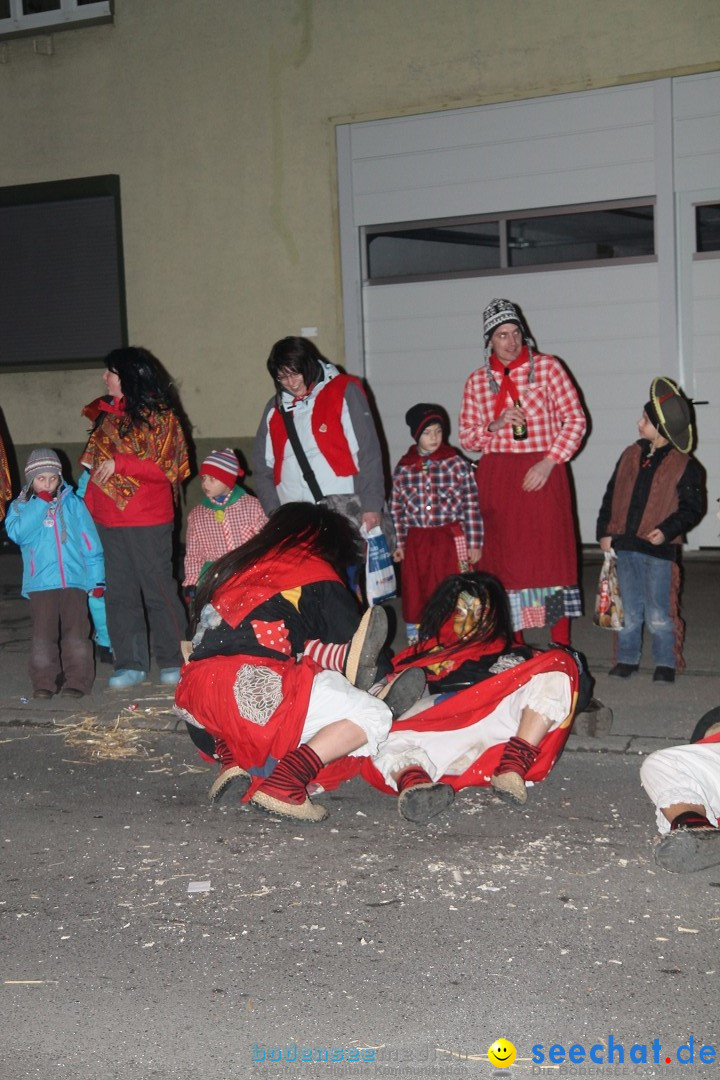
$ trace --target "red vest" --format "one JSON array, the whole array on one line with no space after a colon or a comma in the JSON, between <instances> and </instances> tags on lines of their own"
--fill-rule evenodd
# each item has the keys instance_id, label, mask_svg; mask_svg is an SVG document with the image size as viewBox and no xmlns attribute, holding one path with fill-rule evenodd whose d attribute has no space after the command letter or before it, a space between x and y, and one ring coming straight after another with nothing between
<instances>
[{"instance_id":1,"label":"red vest","mask_svg":"<svg viewBox=\"0 0 720 1080\"><path fill-rule=\"evenodd\" d=\"M357 474L359 470L353 459L341 421L342 408L345 392L349 383L354 383L364 392L361 381L354 376L339 374L330 380L319 392L313 403L311 422L313 436L321 453L337 476L349 476ZM285 448L288 438L284 420L277 405L268 420L268 429L274 456L273 477L276 486L280 484Z\"/></svg>"}]
</instances>

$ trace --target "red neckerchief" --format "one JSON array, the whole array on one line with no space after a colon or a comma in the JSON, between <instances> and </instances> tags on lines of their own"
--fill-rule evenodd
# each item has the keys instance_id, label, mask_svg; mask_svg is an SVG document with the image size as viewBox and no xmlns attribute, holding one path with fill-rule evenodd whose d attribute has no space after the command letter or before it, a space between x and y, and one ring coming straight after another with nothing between
<instances>
[{"instance_id":1,"label":"red neckerchief","mask_svg":"<svg viewBox=\"0 0 720 1080\"><path fill-rule=\"evenodd\" d=\"M290 392L283 389L283 393L286 392L291 396L293 400L292 404L299 402L303 400L309 396L312 392L317 383L313 382L310 386L305 388L305 389L301 394L295 395ZM282 393L279 397L282 398Z\"/></svg>"},{"instance_id":2,"label":"red neckerchief","mask_svg":"<svg viewBox=\"0 0 720 1080\"><path fill-rule=\"evenodd\" d=\"M491 354L489 362L492 372L498 375L503 375L495 405L494 419L498 418L505 407L506 398L510 397L512 405L519 400L519 391L509 374L529 361L529 352L527 346L523 346L519 356L508 365L503 364L497 357L494 352Z\"/></svg>"},{"instance_id":3,"label":"red neckerchief","mask_svg":"<svg viewBox=\"0 0 720 1080\"><path fill-rule=\"evenodd\" d=\"M417 445L412 445L398 463L398 466L407 467L418 470L422 468L423 464L428 461L438 461L445 460L452 457L457 456L457 451L447 443L443 442L433 454L421 454L418 449Z\"/></svg>"},{"instance_id":4,"label":"red neckerchief","mask_svg":"<svg viewBox=\"0 0 720 1080\"><path fill-rule=\"evenodd\" d=\"M118 415L124 415L124 397L119 398L112 398L108 401L106 398L101 398L98 403L98 411L100 411Z\"/></svg>"}]
</instances>

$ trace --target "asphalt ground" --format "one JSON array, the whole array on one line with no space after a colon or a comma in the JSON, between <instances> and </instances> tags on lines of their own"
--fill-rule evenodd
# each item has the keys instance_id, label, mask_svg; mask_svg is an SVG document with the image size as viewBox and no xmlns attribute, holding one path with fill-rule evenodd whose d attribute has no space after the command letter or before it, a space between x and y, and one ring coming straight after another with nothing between
<instances>
[{"instance_id":1,"label":"asphalt ground","mask_svg":"<svg viewBox=\"0 0 720 1080\"><path fill-rule=\"evenodd\" d=\"M424 827L400 819L395 802L356 780L322 797L332 816L319 826L294 825L237 803L230 792L217 808L206 801L214 770L201 762L171 713L171 695L152 683L120 696L103 687L110 670L101 665L93 694L81 702L30 700L25 667L30 620L18 593L19 561L0 556L0 809L2 825L0 1078L7 1080L62 1076L78 1080L179 1080L285 1076L442 1078L509 1075L488 1063L487 1048L500 1037L515 1044L514 1076L710 1076L718 1066L699 1060L703 1045L720 1054L719 983L720 866L688 876L669 875L654 864L655 815L637 780L642 753L686 738L701 713L720 703L717 623L720 561L689 559L686 567L687 671L671 686L651 682L652 661L627 682L609 678L613 635L578 619L573 640L588 655L598 697L614 710L612 731L589 736L582 717L552 775L531 790L526 808L510 808L486 789L463 791L452 807ZM586 568L586 589L592 594L599 566Z\"/></svg>"}]
</instances>

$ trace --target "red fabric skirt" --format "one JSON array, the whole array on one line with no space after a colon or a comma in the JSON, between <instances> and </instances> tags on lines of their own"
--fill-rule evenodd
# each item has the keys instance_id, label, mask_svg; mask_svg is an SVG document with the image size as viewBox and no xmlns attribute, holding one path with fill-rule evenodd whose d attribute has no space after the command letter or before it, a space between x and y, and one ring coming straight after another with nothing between
<instances>
[{"instance_id":1,"label":"red fabric skirt","mask_svg":"<svg viewBox=\"0 0 720 1080\"><path fill-rule=\"evenodd\" d=\"M527 774L527 779L536 782L546 777L558 759L572 728L579 684L577 665L569 654L561 649L536 653L532 659L457 693L430 697L427 708L407 719L394 721L391 730L433 731L454 730L474 724L490 714L502 700L527 682L533 675L550 671L564 671L571 680L572 692L570 711L562 724L546 734L539 744L539 755ZM344 758L318 773L317 780L327 791L356 774L359 762L362 778L381 791L397 796L397 792L387 786L382 775L375 767L370 758ZM489 747L460 775L444 775L440 779L457 790L470 786L489 786L489 779L498 765L506 744L502 743Z\"/></svg>"},{"instance_id":2,"label":"red fabric skirt","mask_svg":"<svg viewBox=\"0 0 720 1080\"><path fill-rule=\"evenodd\" d=\"M446 577L459 572L459 563L455 537L463 534L459 523L451 523L442 526L425 528L411 527L408 531L402 568L402 612L406 623L419 623L426 605L435 589Z\"/></svg>"},{"instance_id":3,"label":"red fabric skirt","mask_svg":"<svg viewBox=\"0 0 720 1080\"><path fill-rule=\"evenodd\" d=\"M578 585L577 541L567 467L563 464L556 465L543 488L536 492L523 492L522 481L530 467L545 457L544 453L484 454L478 462L476 474L480 506L484 523L484 545L477 569L494 574L508 590Z\"/></svg>"},{"instance_id":4,"label":"red fabric skirt","mask_svg":"<svg viewBox=\"0 0 720 1080\"><path fill-rule=\"evenodd\" d=\"M315 675L321 668L306 656L299 661L278 661L271 658L234 655L213 657L184 664L176 691L175 704L186 711L214 737L223 739L233 754L236 761L253 774L253 783L245 798L250 796L272 769L277 761L299 745ZM235 680L242 665L260 665L278 672L282 679L282 702L264 724L250 721L240 713L235 695Z\"/></svg>"}]
</instances>

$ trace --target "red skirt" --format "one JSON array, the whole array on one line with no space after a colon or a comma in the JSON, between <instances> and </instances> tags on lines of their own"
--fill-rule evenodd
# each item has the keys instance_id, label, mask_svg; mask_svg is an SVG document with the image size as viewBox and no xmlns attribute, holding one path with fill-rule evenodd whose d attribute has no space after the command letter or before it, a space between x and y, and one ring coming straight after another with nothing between
<instances>
[{"instance_id":1,"label":"red skirt","mask_svg":"<svg viewBox=\"0 0 720 1080\"><path fill-rule=\"evenodd\" d=\"M452 730L475 724L493 711L504 698L526 683L534 674L561 670L571 679L572 695L570 711L561 725L545 735L539 745L539 755L527 774L527 779L534 782L544 780L558 759L572 728L577 701L579 680L577 665L568 653L561 650L548 650L523 663L457 693L434 696L428 699L427 708L407 719L394 721L391 730L435 731ZM362 778L381 791L397 796L397 792L389 788L370 758L343 758L318 773L317 781L327 790L337 787L339 783L356 775L359 761ZM457 790L470 786L488 786L490 777L498 765L506 744L501 743L488 747L461 775L447 774L439 778Z\"/></svg>"},{"instance_id":2,"label":"red skirt","mask_svg":"<svg viewBox=\"0 0 720 1080\"><path fill-rule=\"evenodd\" d=\"M563 464L556 465L543 488L535 492L523 492L522 481L529 468L546 456L542 453L484 454L478 462L476 476L484 525L484 544L478 569L496 575L508 590L578 585L577 539L567 467Z\"/></svg>"},{"instance_id":3,"label":"red skirt","mask_svg":"<svg viewBox=\"0 0 720 1080\"><path fill-rule=\"evenodd\" d=\"M238 655L225 656L221 655L184 664L176 691L175 704L186 711L215 738L224 740L238 763L253 774L253 783L245 798L250 796L281 758L299 745L315 675L320 669L316 663L304 655L298 663L291 661L278 661L273 658ZM241 713L235 693L235 685L239 669L244 665L264 666L276 671L282 679L282 702L264 723L252 722Z\"/></svg>"},{"instance_id":4,"label":"red skirt","mask_svg":"<svg viewBox=\"0 0 720 1080\"><path fill-rule=\"evenodd\" d=\"M455 537L462 534L461 526L455 522L441 526L424 528L412 527L408 530L402 567L402 612L406 623L420 623L424 609L435 589L446 577L459 572L459 563Z\"/></svg>"}]
</instances>

